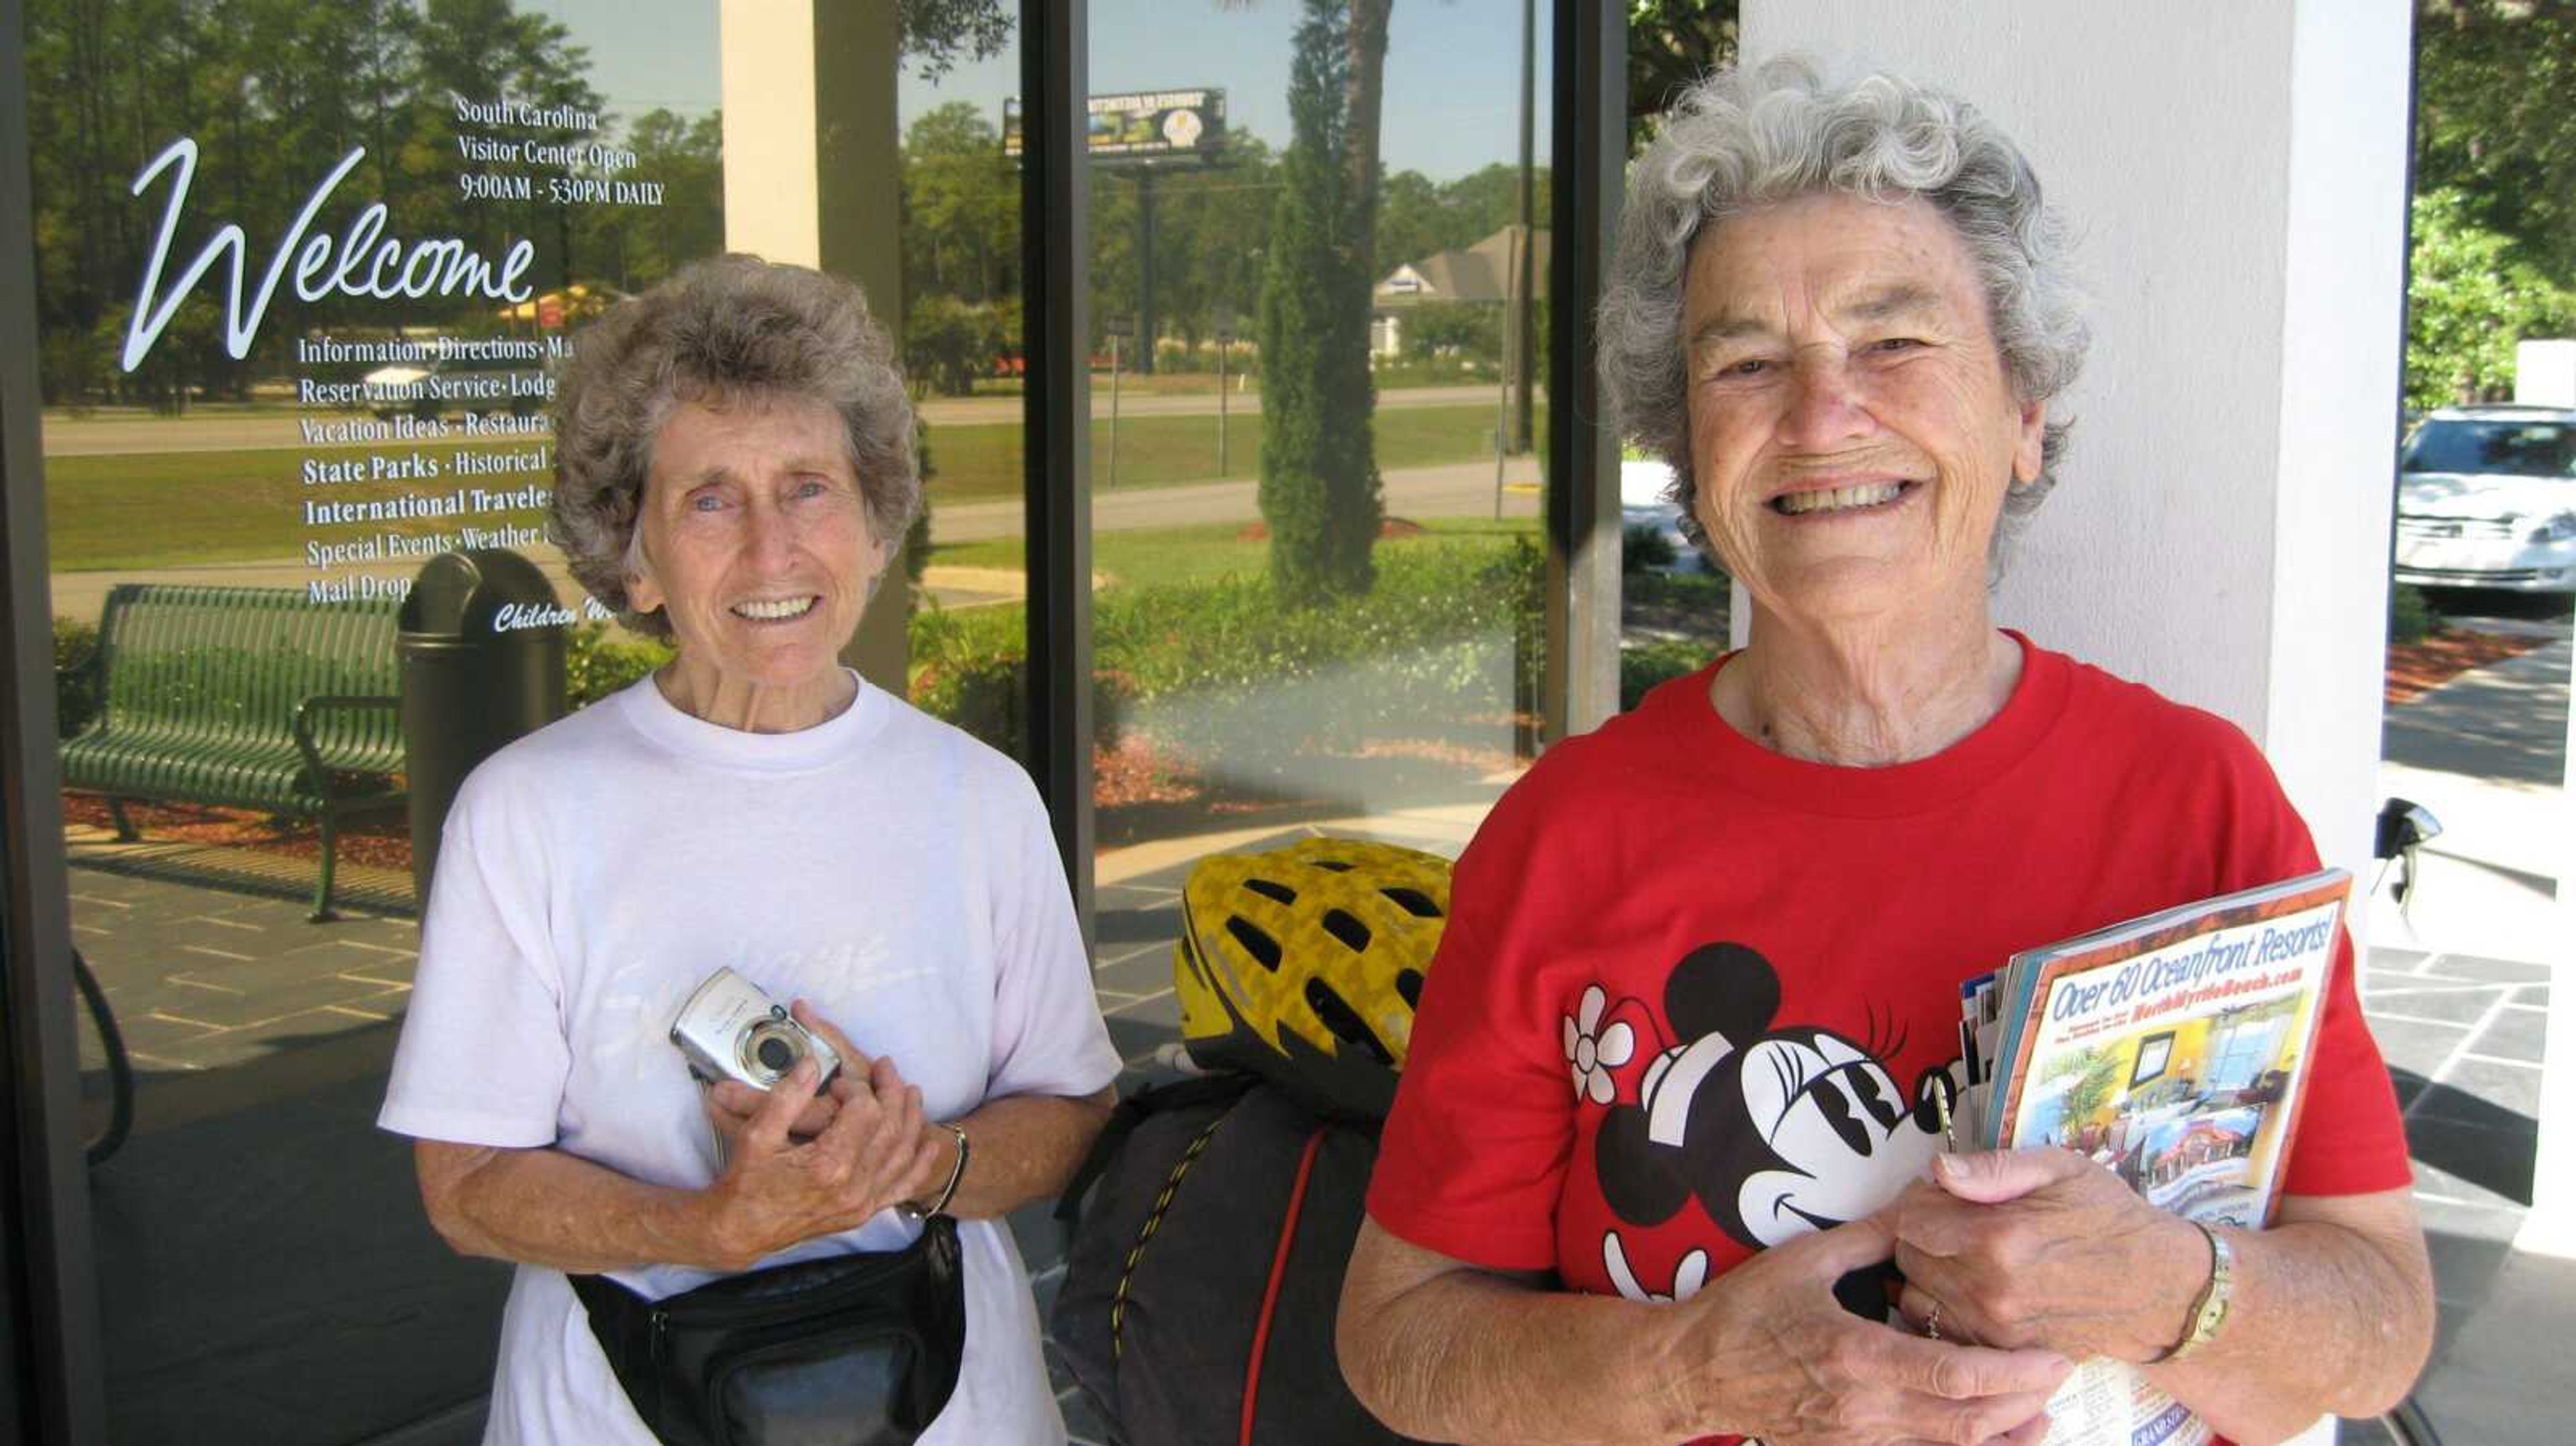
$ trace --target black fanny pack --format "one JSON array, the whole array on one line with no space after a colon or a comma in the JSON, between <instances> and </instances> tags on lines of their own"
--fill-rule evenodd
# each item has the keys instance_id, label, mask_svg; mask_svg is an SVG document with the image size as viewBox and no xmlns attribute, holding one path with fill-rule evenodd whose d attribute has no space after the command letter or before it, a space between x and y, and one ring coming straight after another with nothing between
<instances>
[{"instance_id":1,"label":"black fanny pack","mask_svg":"<svg viewBox=\"0 0 2576 1446\"><path fill-rule=\"evenodd\" d=\"M666 1446L910 1446L946 1405L958 1381L966 1330L962 1258L953 1219L931 1216L919 1238L904 1250L843 1254L727 1277L655 1302L602 1275L568 1276L611 1367L642 1420Z\"/></svg>"}]
</instances>

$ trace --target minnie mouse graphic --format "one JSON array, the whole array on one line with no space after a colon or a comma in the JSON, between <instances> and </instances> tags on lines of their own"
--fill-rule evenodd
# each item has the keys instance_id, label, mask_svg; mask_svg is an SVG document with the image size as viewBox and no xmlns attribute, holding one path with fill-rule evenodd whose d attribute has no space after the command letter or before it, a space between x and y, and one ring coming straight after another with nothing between
<instances>
[{"instance_id":1,"label":"minnie mouse graphic","mask_svg":"<svg viewBox=\"0 0 2576 1446\"><path fill-rule=\"evenodd\" d=\"M1625 1063L1629 1023L1600 1026L1604 1002L1597 987L1586 991L1578 1019L1568 1019L1567 1038L1585 1047L1575 1059L1578 1099L1608 1108L1594 1139L1594 1169L1611 1216L1637 1229L1663 1226L1693 1200L1724 1233L1746 1248L1760 1248L1867 1215L1921 1175L1941 1144L1942 1095L1957 1090L1946 1068L1927 1068L1903 1091L1885 1063L1902 1044L1876 1048L1823 1027L1775 1023L1781 997L1778 973L1761 953L1741 943L1719 942L1696 947L1674 966L1665 984L1663 1018L1673 1041L1645 1066L1634 1102L1617 1102L1600 1075L1614 1056ZM1639 1301L1686 1299L1709 1278L1707 1250L1684 1253L1669 1291L1643 1285L1616 1227L1603 1236L1604 1268L1621 1295ZM1875 1318L1887 1308L1881 1269L1848 1276L1836 1291L1848 1308Z\"/></svg>"}]
</instances>

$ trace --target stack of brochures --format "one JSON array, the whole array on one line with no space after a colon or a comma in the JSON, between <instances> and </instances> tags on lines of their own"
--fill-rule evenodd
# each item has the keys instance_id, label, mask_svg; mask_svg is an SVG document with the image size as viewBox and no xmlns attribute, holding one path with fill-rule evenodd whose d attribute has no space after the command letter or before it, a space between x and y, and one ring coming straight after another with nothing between
<instances>
[{"instance_id":1,"label":"stack of brochures","mask_svg":"<svg viewBox=\"0 0 2576 1446\"><path fill-rule=\"evenodd\" d=\"M2280 883L2173 908L2014 956L2005 968L1962 985L1961 1041L1968 1083L1952 1111L1951 1132L1959 1148L2061 1147L2079 1151L2109 1169L2153 1204L2207 1224L2259 1229L2268 1223L2295 1128L2350 881L2342 870L2326 870ZM2099 1359L2083 1363L2051 1401L2050 1446L2203 1446L2211 1429L2125 1363Z\"/></svg>"}]
</instances>

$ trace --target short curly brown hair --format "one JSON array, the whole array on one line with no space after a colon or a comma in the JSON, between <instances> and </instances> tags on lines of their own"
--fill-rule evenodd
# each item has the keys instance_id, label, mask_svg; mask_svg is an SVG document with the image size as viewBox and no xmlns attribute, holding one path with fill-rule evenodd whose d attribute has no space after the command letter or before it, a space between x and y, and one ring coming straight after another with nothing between
<instances>
[{"instance_id":1,"label":"short curly brown hair","mask_svg":"<svg viewBox=\"0 0 2576 1446\"><path fill-rule=\"evenodd\" d=\"M887 547L899 547L921 503L913 411L889 341L857 285L807 268L731 253L694 262L641 296L623 300L579 333L555 396L556 460L549 533L582 586L638 633L667 640L672 632L662 612L636 613L629 599L640 513L659 430L675 407L692 401L722 406L798 399L819 402L838 415L874 537Z\"/></svg>"}]
</instances>

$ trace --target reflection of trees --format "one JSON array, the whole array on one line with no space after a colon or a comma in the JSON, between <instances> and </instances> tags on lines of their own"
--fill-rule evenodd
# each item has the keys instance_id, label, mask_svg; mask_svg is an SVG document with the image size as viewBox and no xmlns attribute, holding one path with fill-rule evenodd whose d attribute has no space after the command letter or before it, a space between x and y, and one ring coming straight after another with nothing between
<instances>
[{"instance_id":1,"label":"reflection of trees","mask_svg":"<svg viewBox=\"0 0 2576 1446\"><path fill-rule=\"evenodd\" d=\"M903 226L907 370L917 381L943 392L957 393L1019 351L1019 196L1017 164L1002 156L997 119L964 102L950 102L915 116L904 135ZM1238 337L1251 338L1275 206L1283 183L1281 159L1256 136L1237 131L1216 166L1159 168L1153 265L1163 342L1185 348L1157 365L1182 370L1213 365L1202 349L1231 312ZM1383 177L1366 271L1371 281L1397 265L1477 243L1518 218L1518 167L1500 162L1455 180L1439 181L1409 170ZM1137 315L1142 258L1137 255L1136 189L1130 173L1099 166L1091 197L1090 291L1095 325ZM1547 206L1548 175L1538 173L1538 208Z\"/></svg>"},{"instance_id":2,"label":"reflection of trees","mask_svg":"<svg viewBox=\"0 0 2576 1446\"><path fill-rule=\"evenodd\" d=\"M1360 19L1333 0L1306 0L1306 19L1298 29L1289 98L1294 140L1282 163L1282 188L1273 216L1259 320L1265 391L1259 503L1271 533L1270 574L1281 601L1301 607L1368 591L1375 577L1371 553L1384 510L1373 445L1374 388L1368 367L1372 198L1354 191L1362 179L1374 190L1374 154L1364 168L1352 160L1353 137L1364 119L1374 142L1375 101L1364 118L1353 113L1350 92ZM1382 53L1384 5L1352 0L1351 12L1374 8Z\"/></svg>"},{"instance_id":3,"label":"reflection of trees","mask_svg":"<svg viewBox=\"0 0 2576 1446\"><path fill-rule=\"evenodd\" d=\"M1414 171L1399 171L1385 178L1376 225L1376 271L1382 276L1403 264L1414 263L1441 251L1464 249L1519 221L1519 168L1514 164L1496 163L1453 181L1438 184ZM1550 213L1550 173L1544 166L1536 171L1535 211L1542 219Z\"/></svg>"},{"instance_id":4,"label":"reflection of trees","mask_svg":"<svg viewBox=\"0 0 2576 1446\"><path fill-rule=\"evenodd\" d=\"M915 119L904 139L901 238L904 283L904 368L915 383L949 395L967 395L978 378L991 374L1002 357L1020 352L1020 197L1017 165L1002 154L999 130L973 103L958 101L940 106Z\"/></svg>"},{"instance_id":5,"label":"reflection of trees","mask_svg":"<svg viewBox=\"0 0 2576 1446\"><path fill-rule=\"evenodd\" d=\"M1003 156L998 128L969 101L943 104L916 119L904 139L903 249L906 295L944 295L966 302L988 302L1019 291L1019 178L1016 163Z\"/></svg>"},{"instance_id":6,"label":"reflection of trees","mask_svg":"<svg viewBox=\"0 0 2576 1446\"><path fill-rule=\"evenodd\" d=\"M382 200L391 237L455 236L495 254L521 236L535 244L537 290L556 290L577 279L630 291L721 245L721 141L716 119L653 111L624 128L605 115L600 133L493 128L491 134L520 141L616 140L639 155L628 176L664 184L663 206L550 205L542 187L553 166L480 166L460 154L456 110L456 97L602 111L584 50L557 20L516 10L512 0L352 0L325 6L301 0L30 0L27 33L40 334L48 400L177 402L187 391L240 397L254 377L281 371L287 350L272 343L244 364L199 339L190 317L221 277L209 277L138 374L121 376L113 359L159 224L161 192L138 199L128 189L143 166L175 137L196 136L204 157L170 254L190 258L224 224L239 224L251 242L252 287L314 186L353 146L368 156L316 219L313 234L337 233L360 206ZM308 305L281 283L264 331L271 338L318 327L442 326L458 332L499 329L500 320L472 301L437 298L399 306L335 295ZM540 198L529 202L465 199L457 176L486 169L531 175Z\"/></svg>"},{"instance_id":7,"label":"reflection of trees","mask_svg":"<svg viewBox=\"0 0 2576 1446\"><path fill-rule=\"evenodd\" d=\"M1653 119L1661 114L1682 89L1716 69L1733 65L1737 45L1739 0L1628 0L1627 84L1632 155L1648 140Z\"/></svg>"},{"instance_id":8,"label":"reflection of trees","mask_svg":"<svg viewBox=\"0 0 2576 1446\"><path fill-rule=\"evenodd\" d=\"M1270 212L1280 185L1280 163L1257 137L1238 131L1229 136L1221 163L1209 169L1167 168L1154 171L1157 194L1153 260L1160 328L1194 345L1213 334L1219 310L1232 310L1238 335L1247 334L1260 287L1260 259L1268 241ZM1137 189L1134 172L1103 166L1093 171L1090 275L1095 325L1136 316L1140 308L1141 259L1137 254Z\"/></svg>"},{"instance_id":9,"label":"reflection of trees","mask_svg":"<svg viewBox=\"0 0 2576 1446\"><path fill-rule=\"evenodd\" d=\"M906 369L920 384L958 395L1020 348L1020 220L1017 164L1003 156L996 119L965 102L950 102L914 117L905 133L902 239L906 305ZM1221 164L1206 168L1176 167L1159 170L1154 265L1163 339L1190 349L1159 364L1184 370L1213 363L1197 351L1214 335L1220 315L1232 312L1238 336L1251 336L1274 206L1282 185L1282 162L1258 137L1239 132L1230 138ZM1384 178L1374 246L1376 272L1481 241L1517 217L1517 167L1499 163L1445 183L1408 170ZM1132 316L1138 311L1136 189L1127 174L1105 166L1095 171L1091 218L1090 283L1095 323ZM1470 324L1488 333L1499 323L1491 306ZM1539 174L1540 207L1546 207L1547 174Z\"/></svg>"},{"instance_id":10,"label":"reflection of trees","mask_svg":"<svg viewBox=\"0 0 2576 1446\"><path fill-rule=\"evenodd\" d=\"M665 185L665 203L658 207L597 206L574 208L574 255L580 259L579 275L604 280L628 294L648 289L687 262L720 251L724 245L722 115L713 111L692 119L667 109L654 109L627 126L622 143L638 157L632 174Z\"/></svg>"},{"instance_id":11,"label":"reflection of trees","mask_svg":"<svg viewBox=\"0 0 2576 1446\"><path fill-rule=\"evenodd\" d=\"M1012 7L1007 0L900 0L899 21L905 57L919 62L922 79L937 81L964 55L980 61L999 53L1008 43L1013 24Z\"/></svg>"}]
</instances>

